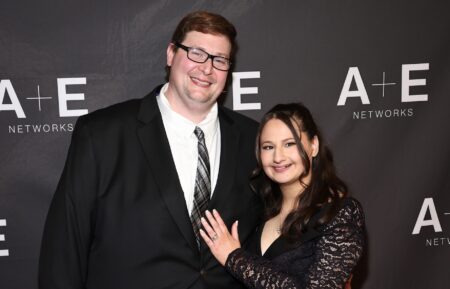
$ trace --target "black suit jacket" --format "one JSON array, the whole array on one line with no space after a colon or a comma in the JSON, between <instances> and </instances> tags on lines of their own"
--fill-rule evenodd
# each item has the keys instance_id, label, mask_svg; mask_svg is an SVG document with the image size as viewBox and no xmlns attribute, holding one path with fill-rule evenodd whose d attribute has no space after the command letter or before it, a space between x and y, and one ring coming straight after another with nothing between
<instances>
[{"instance_id":1,"label":"black suit jacket","mask_svg":"<svg viewBox=\"0 0 450 289\"><path fill-rule=\"evenodd\" d=\"M39 268L39 283L41 289L84 288L93 289L184 288L240 288L240 284L220 266L204 244L198 249L184 198L156 100L160 87L143 99L132 100L103 109L79 118L72 139L65 167L49 210L43 236ZM255 227L261 208L257 197L249 188L248 176L255 166L254 145L257 123L222 106L218 111L221 133L221 150L219 176L209 207L217 209L229 227L235 220L239 220L239 231L241 242L246 240Z\"/></svg>"}]
</instances>

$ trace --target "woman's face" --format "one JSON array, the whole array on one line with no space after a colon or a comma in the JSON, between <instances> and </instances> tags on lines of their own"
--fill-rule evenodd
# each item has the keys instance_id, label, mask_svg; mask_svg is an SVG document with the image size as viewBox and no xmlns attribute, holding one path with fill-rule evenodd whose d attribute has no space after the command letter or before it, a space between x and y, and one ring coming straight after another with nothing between
<instances>
[{"instance_id":1,"label":"woman's face","mask_svg":"<svg viewBox=\"0 0 450 289\"><path fill-rule=\"evenodd\" d=\"M300 176L305 170L296 141L289 127L281 120L275 118L268 121L263 127L260 138L260 157L263 169L266 175L273 181L279 184L282 191L286 189L298 192L303 190L300 180ZM310 161L318 153L318 141L316 136L310 141L304 132L300 132L295 123L292 123L300 137L301 142ZM303 180L304 183L309 184L310 172Z\"/></svg>"}]
</instances>

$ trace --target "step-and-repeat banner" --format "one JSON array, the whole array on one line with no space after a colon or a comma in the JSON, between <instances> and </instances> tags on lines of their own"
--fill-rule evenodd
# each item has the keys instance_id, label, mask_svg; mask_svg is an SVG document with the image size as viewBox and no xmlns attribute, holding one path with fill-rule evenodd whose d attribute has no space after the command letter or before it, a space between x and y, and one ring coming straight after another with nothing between
<instances>
[{"instance_id":1,"label":"step-and-repeat banner","mask_svg":"<svg viewBox=\"0 0 450 289\"><path fill-rule=\"evenodd\" d=\"M234 71L223 100L224 105L258 120L264 112L277 103L301 101L311 108L334 152L338 171L350 185L352 193L364 205L368 235L367 251L355 274L353 287L368 289L391 288L416 288L439 289L450 288L450 4L446 1L403 0L399 1L240 1L189 1L49 0L45 1L3 1L0 8L0 289L37 289L37 264L44 220L64 163L76 117L117 102L145 96L155 85L164 82L166 49L175 26L182 17L190 11L204 9L223 14L237 26L239 49Z\"/></svg>"}]
</instances>

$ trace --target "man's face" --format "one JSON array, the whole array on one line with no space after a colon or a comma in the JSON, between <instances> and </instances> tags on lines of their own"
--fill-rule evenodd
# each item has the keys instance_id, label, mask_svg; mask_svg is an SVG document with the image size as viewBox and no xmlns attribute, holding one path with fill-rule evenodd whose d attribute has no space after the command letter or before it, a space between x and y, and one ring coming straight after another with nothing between
<instances>
[{"instance_id":1,"label":"man's face","mask_svg":"<svg viewBox=\"0 0 450 289\"><path fill-rule=\"evenodd\" d=\"M223 90L226 82L228 72L215 69L210 58L204 63L197 63L188 59L187 52L179 48L174 52L173 44L170 44L167 50L167 64L170 68L169 86L166 95L171 105L174 110L180 112L188 110L207 109L213 105ZM187 32L185 39L182 44L189 47L199 48L212 55L230 58L231 45L229 41L225 36L208 34L195 31Z\"/></svg>"}]
</instances>

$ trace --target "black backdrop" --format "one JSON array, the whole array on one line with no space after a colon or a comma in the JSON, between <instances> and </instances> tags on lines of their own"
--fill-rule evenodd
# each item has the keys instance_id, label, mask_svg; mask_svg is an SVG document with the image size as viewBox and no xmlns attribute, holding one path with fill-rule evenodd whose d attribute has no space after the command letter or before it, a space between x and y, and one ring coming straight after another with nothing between
<instances>
[{"instance_id":1,"label":"black backdrop","mask_svg":"<svg viewBox=\"0 0 450 289\"><path fill-rule=\"evenodd\" d=\"M172 32L183 15L194 10L205 9L223 14L235 24L238 30L239 49L233 77L222 100L225 105L256 119L277 102L303 101L313 111L335 155L338 169L364 207L368 232L368 249L355 275L354 288L450 288L449 262L450 258L450 97L450 4L446 1L349 1L199 1L42 0L38 1L3 1L0 6L0 289L36 289L37 262L43 225L50 201L63 166L73 125L77 116L126 99L142 97L156 85L164 81L165 51Z\"/></svg>"}]
</instances>

